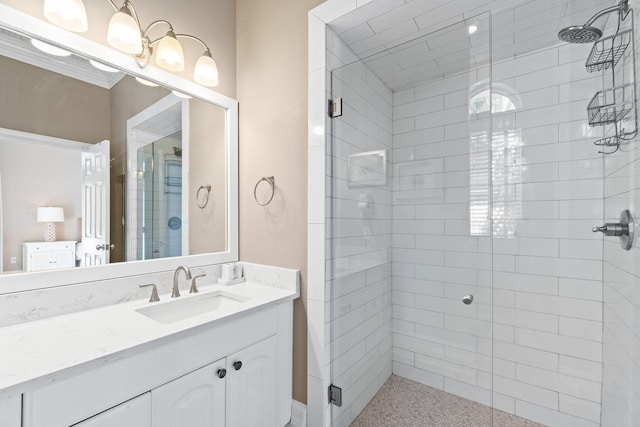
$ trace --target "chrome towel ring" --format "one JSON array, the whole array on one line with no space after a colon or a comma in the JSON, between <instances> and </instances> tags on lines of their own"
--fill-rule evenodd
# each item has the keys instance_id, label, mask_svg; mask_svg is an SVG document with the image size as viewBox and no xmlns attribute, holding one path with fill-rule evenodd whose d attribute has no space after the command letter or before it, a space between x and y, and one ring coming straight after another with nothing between
<instances>
[{"instance_id":1,"label":"chrome towel ring","mask_svg":"<svg viewBox=\"0 0 640 427\"><path fill-rule=\"evenodd\" d=\"M254 198L259 206L266 206L273 200L275 193L275 179L273 175L269 177L262 177L256 184L254 188ZM262 182L266 182L270 186L271 190L271 194L266 202L262 203L258 200L257 194L257 190L259 186Z\"/></svg>"},{"instance_id":2,"label":"chrome towel ring","mask_svg":"<svg viewBox=\"0 0 640 427\"><path fill-rule=\"evenodd\" d=\"M211 185L207 185L205 186L201 185L198 189L196 194L196 198L198 206L200 209L204 209L207 205L209 200L211 189ZM202 199L201 199L200 195L202 190L206 190L206 193Z\"/></svg>"}]
</instances>

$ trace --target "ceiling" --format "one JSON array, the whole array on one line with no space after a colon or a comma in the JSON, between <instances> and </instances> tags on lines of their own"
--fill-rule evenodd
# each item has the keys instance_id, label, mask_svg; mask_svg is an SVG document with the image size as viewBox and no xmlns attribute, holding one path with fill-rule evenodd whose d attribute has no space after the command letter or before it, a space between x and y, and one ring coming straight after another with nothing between
<instances>
[{"instance_id":1,"label":"ceiling","mask_svg":"<svg viewBox=\"0 0 640 427\"><path fill-rule=\"evenodd\" d=\"M108 72L100 70L91 65L87 59L73 54L64 57L54 56L41 51L34 47L31 43L31 38L4 28L0 27L0 55L79 80L107 89L110 89L126 75L121 72Z\"/></svg>"},{"instance_id":2,"label":"ceiling","mask_svg":"<svg viewBox=\"0 0 640 427\"><path fill-rule=\"evenodd\" d=\"M567 26L583 24L598 11L617 3L612 0L373 0L364 6L328 24L359 58L364 60L372 71L393 91L488 64L491 54L495 62L560 43L557 37L558 30ZM477 31L469 35L469 25L477 25ZM597 22L603 27L607 21L603 19Z\"/></svg>"}]
</instances>

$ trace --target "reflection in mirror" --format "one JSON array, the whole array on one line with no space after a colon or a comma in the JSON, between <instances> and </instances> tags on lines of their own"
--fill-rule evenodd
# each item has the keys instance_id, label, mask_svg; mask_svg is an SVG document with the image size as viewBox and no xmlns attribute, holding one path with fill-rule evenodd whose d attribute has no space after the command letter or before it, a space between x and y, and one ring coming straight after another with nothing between
<instances>
[{"instance_id":1,"label":"reflection in mirror","mask_svg":"<svg viewBox=\"0 0 640 427\"><path fill-rule=\"evenodd\" d=\"M226 112L223 108L124 73L112 67L45 44L34 43L29 37L0 28L0 199L0 272L11 273L99 265L109 263L220 252L228 248L227 223L227 185ZM61 207L64 215L60 222L46 223L37 221L36 212L42 207ZM207 203L203 205L197 199L198 188L209 186ZM45 241L44 230L55 226L56 241Z\"/></svg>"}]
</instances>

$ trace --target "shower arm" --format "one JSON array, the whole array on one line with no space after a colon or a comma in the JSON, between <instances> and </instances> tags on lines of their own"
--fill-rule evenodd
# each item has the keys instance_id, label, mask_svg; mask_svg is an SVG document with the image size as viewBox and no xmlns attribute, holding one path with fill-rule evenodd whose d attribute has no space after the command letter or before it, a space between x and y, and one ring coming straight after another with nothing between
<instances>
[{"instance_id":1,"label":"shower arm","mask_svg":"<svg viewBox=\"0 0 640 427\"><path fill-rule=\"evenodd\" d=\"M627 16L629 11L628 0L621 0L619 4L602 10L590 18L584 26L592 26L593 23L600 18L605 15L618 11L621 20L624 20Z\"/></svg>"}]
</instances>

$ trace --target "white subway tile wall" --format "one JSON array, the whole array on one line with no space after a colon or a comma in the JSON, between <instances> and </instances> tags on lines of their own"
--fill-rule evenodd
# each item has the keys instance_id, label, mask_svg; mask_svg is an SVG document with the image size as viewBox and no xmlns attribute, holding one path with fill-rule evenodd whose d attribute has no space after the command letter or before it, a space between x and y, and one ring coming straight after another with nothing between
<instances>
[{"instance_id":1,"label":"white subway tile wall","mask_svg":"<svg viewBox=\"0 0 640 427\"><path fill-rule=\"evenodd\" d=\"M606 237L604 241L604 323L603 340L604 344L603 359L602 425L627 427L640 425L640 345L640 335L638 327L640 322L640 245L637 239L631 251L623 251L615 238ZM628 208L636 220L640 214L640 155L637 149L637 138L615 154L605 157L604 198L605 218L607 222L617 222L620 212ZM622 70L629 70L632 64L626 56ZM636 23L639 17L640 11L635 10ZM636 30L636 47L638 43L638 35ZM571 406L573 402L567 402L567 407ZM581 406L572 410L583 410Z\"/></svg>"},{"instance_id":2,"label":"white subway tile wall","mask_svg":"<svg viewBox=\"0 0 640 427\"><path fill-rule=\"evenodd\" d=\"M327 69L334 71L329 75L332 97L343 97L343 116L332 120L327 127L333 133L327 151L329 201L327 255L327 287L330 291L330 326L332 381L344 390L342 407L332 407L332 426L348 426L362 410L392 373L391 294L391 258L392 212L391 175L392 130L392 92L361 62L354 62L357 58L334 32L327 29Z\"/></svg>"},{"instance_id":3,"label":"white subway tile wall","mask_svg":"<svg viewBox=\"0 0 640 427\"><path fill-rule=\"evenodd\" d=\"M393 93L393 216L392 259L393 373L552 426L595 426L600 424L602 367L602 242L590 229L603 218L603 159L592 143L595 133L586 124L586 104L603 83L583 68L589 47L571 47L581 52L567 59L567 46L557 46L493 64L493 97L506 96L514 106L494 113L492 124L483 114L469 115L469 100L489 88L488 71L482 68ZM476 297L471 305L463 305L462 298L468 291ZM493 239L487 220L493 199Z\"/></svg>"}]
</instances>

